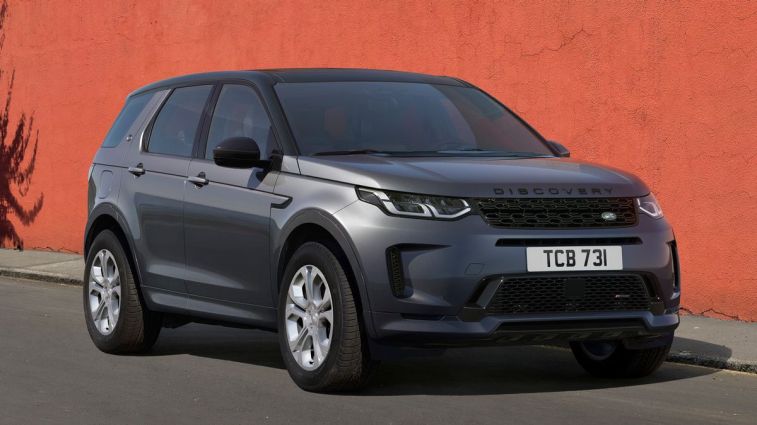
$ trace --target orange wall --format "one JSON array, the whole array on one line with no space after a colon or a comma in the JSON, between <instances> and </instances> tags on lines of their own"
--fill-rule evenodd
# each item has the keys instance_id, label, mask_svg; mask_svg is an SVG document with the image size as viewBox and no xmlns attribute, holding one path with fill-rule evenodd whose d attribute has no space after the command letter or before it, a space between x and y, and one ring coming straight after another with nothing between
<instances>
[{"instance_id":1,"label":"orange wall","mask_svg":"<svg viewBox=\"0 0 757 425\"><path fill-rule=\"evenodd\" d=\"M72 0L52 2L11 1L1 64L17 71L11 116L23 111L34 112L40 140L37 168L27 202L44 192L44 207L32 226L17 226L26 246L80 251L86 207L86 175L89 162L129 91L157 79L198 71L271 67L366 67L396 69L458 76L475 83L507 103L545 135L568 145L576 156L634 171L653 187L678 235L684 276L684 306L692 312L757 321L757 67L757 3L716 4L708 2L595 2L337 1L330 2L284 1L229 2L213 1L170 1L92 2Z\"/></svg>"}]
</instances>

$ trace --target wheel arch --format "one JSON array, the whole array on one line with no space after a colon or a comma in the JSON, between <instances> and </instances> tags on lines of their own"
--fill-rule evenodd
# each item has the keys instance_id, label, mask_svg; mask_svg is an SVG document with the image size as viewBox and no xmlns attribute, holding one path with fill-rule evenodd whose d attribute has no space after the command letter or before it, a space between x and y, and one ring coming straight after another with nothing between
<instances>
[{"instance_id":1,"label":"wheel arch","mask_svg":"<svg viewBox=\"0 0 757 425\"><path fill-rule=\"evenodd\" d=\"M280 242L275 246L274 253L273 288L273 293L278 300L279 292L287 262L299 246L306 242L314 241L324 243L337 257L347 273L354 292L359 295L356 299L359 311L368 332L374 336L373 326L367 292L361 266L353 244L346 231L329 213L319 210L305 210L292 217L282 229L275 240Z\"/></svg>"},{"instance_id":2,"label":"wheel arch","mask_svg":"<svg viewBox=\"0 0 757 425\"><path fill-rule=\"evenodd\" d=\"M94 208L90 215L85 228L83 251L85 262L95 237L104 230L110 230L116 235L125 251L138 287L141 287L141 276L139 266L131 240L131 234L125 224L126 222L113 204L107 203L101 203Z\"/></svg>"}]
</instances>

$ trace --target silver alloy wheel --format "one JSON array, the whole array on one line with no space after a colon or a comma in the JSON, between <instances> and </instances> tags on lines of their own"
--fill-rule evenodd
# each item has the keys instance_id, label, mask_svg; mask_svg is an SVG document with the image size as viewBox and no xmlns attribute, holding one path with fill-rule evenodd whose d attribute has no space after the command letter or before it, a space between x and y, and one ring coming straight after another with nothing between
<instances>
[{"instance_id":1,"label":"silver alloy wheel","mask_svg":"<svg viewBox=\"0 0 757 425\"><path fill-rule=\"evenodd\" d=\"M333 308L329 285L321 270L312 265L305 265L296 272L289 285L284 314L287 339L289 344L290 351L297 363L305 370L313 370L319 367L325 360L329 352L333 328Z\"/></svg>"},{"instance_id":2,"label":"silver alloy wheel","mask_svg":"<svg viewBox=\"0 0 757 425\"><path fill-rule=\"evenodd\" d=\"M591 341L587 342L583 342L580 344L583 352L591 359L595 361L601 361L605 360L615 353L618 346L618 342L596 342Z\"/></svg>"},{"instance_id":3,"label":"silver alloy wheel","mask_svg":"<svg viewBox=\"0 0 757 425\"><path fill-rule=\"evenodd\" d=\"M120 274L114 256L108 249L102 249L97 254L91 265L89 280L89 304L91 316L95 326L102 335L109 335L115 329L120 313L121 295Z\"/></svg>"}]
</instances>

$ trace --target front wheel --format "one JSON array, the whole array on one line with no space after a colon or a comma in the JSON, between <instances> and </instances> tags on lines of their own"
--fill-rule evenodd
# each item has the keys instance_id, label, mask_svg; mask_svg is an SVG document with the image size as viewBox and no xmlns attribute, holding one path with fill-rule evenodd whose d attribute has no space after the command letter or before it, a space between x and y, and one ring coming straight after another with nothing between
<instances>
[{"instance_id":1,"label":"front wheel","mask_svg":"<svg viewBox=\"0 0 757 425\"><path fill-rule=\"evenodd\" d=\"M315 242L309 242L302 245L293 255L286 268L279 298L279 340L282 355L289 374L298 386L307 391L328 392L355 390L363 386L375 365L368 353L365 337L361 331L359 315L350 283L340 262L326 246Z\"/></svg>"},{"instance_id":2,"label":"front wheel","mask_svg":"<svg viewBox=\"0 0 757 425\"><path fill-rule=\"evenodd\" d=\"M673 342L658 347L639 349L630 349L625 347L621 341L607 341L603 342L587 341L585 342L571 342L570 346L577 361L585 370L594 376L606 378L637 378L646 376L657 370L665 360Z\"/></svg>"}]
</instances>

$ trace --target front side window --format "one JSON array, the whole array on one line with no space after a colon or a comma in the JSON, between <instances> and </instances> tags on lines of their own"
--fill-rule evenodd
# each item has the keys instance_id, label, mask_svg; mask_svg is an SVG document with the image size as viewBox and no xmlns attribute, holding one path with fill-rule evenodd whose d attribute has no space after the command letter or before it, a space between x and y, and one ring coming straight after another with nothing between
<instances>
[{"instance_id":1,"label":"front side window","mask_svg":"<svg viewBox=\"0 0 757 425\"><path fill-rule=\"evenodd\" d=\"M363 151L402 155L457 156L554 156L552 152L536 134L505 108L478 89L466 87L436 84L395 82L311 82L307 83L279 83L275 88L300 151L304 155L312 155Z\"/></svg>"},{"instance_id":2,"label":"front side window","mask_svg":"<svg viewBox=\"0 0 757 425\"><path fill-rule=\"evenodd\" d=\"M208 98L212 90L212 85L197 86L178 88L174 90L159 112L156 118L152 128L147 149L150 153L155 153L187 157L191 156L201 117Z\"/></svg>"},{"instance_id":3,"label":"front side window","mask_svg":"<svg viewBox=\"0 0 757 425\"><path fill-rule=\"evenodd\" d=\"M213 113L206 148L205 159L213 159L213 149L224 140L233 137L250 137L257 143L263 158L267 155L268 151L273 145L273 137L270 120L257 94L253 88L243 85L224 85Z\"/></svg>"},{"instance_id":4,"label":"front side window","mask_svg":"<svg viewBox=\"0 0 757 425\"><path fill-rule=\"evenodd\" d=\"M125 139L129 130L146 105L153 95L152 93L145 93L128 98L125 105L111 128L103 142L102 147L116 147L121 141Z\"/></svg>"}]
</instances>

